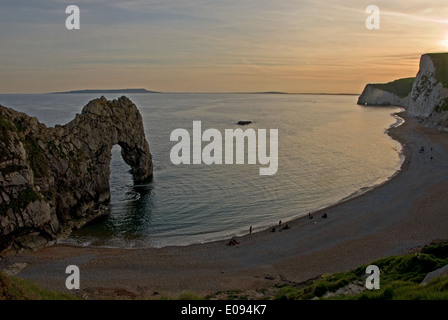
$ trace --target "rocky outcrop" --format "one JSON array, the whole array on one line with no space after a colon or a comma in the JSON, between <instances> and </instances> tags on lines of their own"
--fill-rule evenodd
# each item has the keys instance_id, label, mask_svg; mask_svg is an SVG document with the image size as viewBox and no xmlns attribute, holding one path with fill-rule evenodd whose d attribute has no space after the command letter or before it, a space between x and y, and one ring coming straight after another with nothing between
<instances>
[{"instance_id":1,"label":"rocky outcrop","mask_svg":"<svg viewBox=\"0 0 448 320\"><path fill-rule=\"evenodd\" d=\"M135 182L141 182L151 178L153 170L152 159L148 144L145 137L142 118L136 106L125 96L111 102L102 97L88 103L72 121L65 125L48 128L36 119L25 114L0 106L0 252L39 247L54 241L60 236L100 216L107 214L107 205L110 198L109 180L111 153L111 148L117 144L121 146L123 159L130 166Z\"/></svg>"},{"instance_id":2,"label":"rocky outcrop","mask_svg":"<svg viewBox=\"0 0 448 320\"><path fill-rule=\"evenodd\" d=\"M440 268L428 273L423 280L422 279L421 285L425 285L427 284L431 281L437 278L443 277L448 275L448 265L446 265L441 268Z\"/></svg>"},{"instance_id":3,"label":"rocky outcrop","mask_svg":"<svg viewBox=\"0 0 448 320\"><path fill-rule=\"evenodd\" d=\"M443 130L448 130L448 53L438 53L434 54L423 54L420 60L420 70L415 78L402 79L386 84L368 84L361 95L358 100L358 104L365 105L392 105L404 107L410 115L420 118L425 126L437 128Z\"/></svg>"}]
</instances>

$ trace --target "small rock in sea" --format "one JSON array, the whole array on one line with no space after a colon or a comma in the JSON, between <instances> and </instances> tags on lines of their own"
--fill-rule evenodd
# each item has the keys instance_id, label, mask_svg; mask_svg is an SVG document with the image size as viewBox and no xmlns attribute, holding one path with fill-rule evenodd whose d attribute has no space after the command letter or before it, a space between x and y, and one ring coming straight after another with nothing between
<instances>
[{"instance_id":1,"label":"small rock in sea","mask_svg":"<svg viewBox=\"0 0 448 320\"><path fill-rule=\"evenodd\" d=\"M241 125L247 125L252 123L252 121L238 121L238 123L236 124Z\"/></svg>"}]
</instances>

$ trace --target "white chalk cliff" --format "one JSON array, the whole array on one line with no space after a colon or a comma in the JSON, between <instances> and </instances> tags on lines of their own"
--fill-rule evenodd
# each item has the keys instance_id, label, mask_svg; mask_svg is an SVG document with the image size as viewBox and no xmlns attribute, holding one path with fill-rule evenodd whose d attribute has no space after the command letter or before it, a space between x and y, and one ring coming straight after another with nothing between
<instances>
[{"instance_id":1,"label":"white chalk cliff","mask_svg":"<svg viewBox=\"0 0 448 320\"><path fill-rule=\"evenodd\" d=\"M438 70L441 68L448 69L448 65L444 64L442 65L435 63L437 61L433 55L424 54L421 58L419 71L414 82L407 106L408 113L413 116L420 117L422 118L425 125L441 129L448 130L448 113L446 109L448 108L448 89L438 75L443 70Z\"/></svg>"},{"instance_id":2,"label":"white chalk cliff","mask_svg":"<svg viewBox=\"0 0 448 320\"><path fill-rule=\"evenodd\" d=\"M448 130L448 53L438 53L436 54L425 54L421 56L419 72L413 81L411 89L405 97L403 93L406 89L390 86L391 83L382 85L368 84L359 98L358 104L363 105L391 105L405 107L409 115L420 118L425 126L431 127L435 127L442 130Z\"/></svg>"},{"instance_id":3,"label":"white chalk cliff","mask_svg":"<svg viewBox=\"0 0 448 320\"><path fill-rule=\"evenodd\" d=\"M363 105L388 106L405 106L408 100L408 96L404 97L401 97L396 94L395 93L378 88L375 84L367 84L363 92L358 101L358 104Z\"/></svg>"}]
</instances>

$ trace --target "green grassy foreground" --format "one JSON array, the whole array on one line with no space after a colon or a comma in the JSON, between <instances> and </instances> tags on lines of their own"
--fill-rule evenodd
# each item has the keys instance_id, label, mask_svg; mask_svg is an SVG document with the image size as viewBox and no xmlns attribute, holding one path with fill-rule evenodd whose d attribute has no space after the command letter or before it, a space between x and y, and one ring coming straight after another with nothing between
<instances>
[{"instance_id":1,"label":"green grassy foreground","mask_svg":"<svg viewBox=\"0 0 448 320\"><path fill-rule=\"evenodd\" d=\"M318 298L323 299L354 299L359 300L371 299L394 300L448 300L448 275L436 278L424 285L420 284L427 274L448 264L448 240L431 243L418 252L400 256L392 256L374 261L370 264L378 266L380 270L380 290L365 290L366 275L365 271L368 265L361 266L354 270L347 272L322 276L302 284L280 286L274 298L281 299L305 300Z\"/></svg>"},{"instance_id":2,"label":"green grassy foreground","mask_svg":"<svg viewBox=\"0 0 448 320\"><path fill-rule=\"evenodd\" d=\"M77 299L76 297L68 294L55 292L44 289L37 285L31 282L14 276L10 276L0 272L0 300L72 300Z\"/></svg>"}]
</instances>

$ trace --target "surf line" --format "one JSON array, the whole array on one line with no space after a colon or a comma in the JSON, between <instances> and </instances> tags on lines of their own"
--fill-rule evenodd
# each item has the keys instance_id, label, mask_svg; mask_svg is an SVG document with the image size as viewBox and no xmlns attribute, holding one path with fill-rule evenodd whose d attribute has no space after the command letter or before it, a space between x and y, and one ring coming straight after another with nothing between
<instances>
[{"instance_id":1,"label":"surf line","mask_svg":"<svg viewBox=\"0 0 448 320\"><path fill-rule=\"evenodd\" d=\"M188 130L183 128L178 128L172 131L169 140L179 142L173 146L170 152L170 160L174 165L187 164L205 164L209 165L218 164L245 164L245 155L247 154L247 164L253 165L258 163L261 166L265 166L259 168L259 175L273 175L277 173L278 167L278 129L269 129L269 156L267 150L267 130L249 128L243 131L242 129L224 129L224 149L223 146L223 136L220 130L212 128L207 129L202 132L202 125L201 121L193 121L192 132L192 137ZM209 143L202 148L202 142L209 142ZM246 142L247 140L247 152L245 151Z\"/></svg>"}]
</instances>

